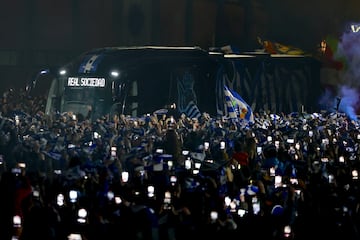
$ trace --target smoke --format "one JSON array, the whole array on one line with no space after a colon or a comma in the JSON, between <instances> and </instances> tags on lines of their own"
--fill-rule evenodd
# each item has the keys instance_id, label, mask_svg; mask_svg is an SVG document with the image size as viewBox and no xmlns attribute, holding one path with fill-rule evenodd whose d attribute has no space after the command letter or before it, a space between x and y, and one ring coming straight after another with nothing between
<instances>
[{"instance_id":1,"label":"smoke","mask_svg":"<svg viewBox=\"0 0 360 240\"><path fill-rule=\"evenodd\" d=\"M356 120L357 116L355 107L358 101L359 96L359 92L358 94L359 89L351 88L347 86L340 86L340 98L339 96L340 101L338 111L346 113L348 117L352 120Z\"/></svg>"},{"instance_id":2,"label":"smoke","mask_svg":"<svg viewBox=\"0 0 360 240\"><path fill-rule=\"evenodd\" d=\"M336 106L335 97L332 91L328 89L325 89L324 93L322 95L319 100L319 104L322 108L323 109L328 109L326 110L331 111L336 110Z\"/></svg>"},{"instance_id":3,"label":"smoke","mask_svg":"<svg viewBox=\"0 0 360 240\"><path fill-rule=\"evenodd\" d=\"M360 79L360 31L351 26L360 26L360 24L350 24L347 31L344 32L339 42L337 50L336 55L344 59L346 63L346 66L344 74L344 81L347 85L355 87L360 87L359 77Z\"/></svg>"},{"instance_id":4,"label":"smoke","mask_svg":"<svg viewBox=\"0 0 360 240\"><path fill-rule=\"evenodd\" d=\"M337 110L345 113L350 119L355 120L357 119L356 112L359 101L360 83L360 27L359 29L360 24L355 24L351 23L347 28L342 35L339 40L337 50L334 57L343 59L345 63L345 66L341 74L341 78L337 90L338 98L341 102L334 108ZM323 104L326 101L331 102L329 93L325 92L325 93L321 100Z\"/></svg>"}]
</instances>

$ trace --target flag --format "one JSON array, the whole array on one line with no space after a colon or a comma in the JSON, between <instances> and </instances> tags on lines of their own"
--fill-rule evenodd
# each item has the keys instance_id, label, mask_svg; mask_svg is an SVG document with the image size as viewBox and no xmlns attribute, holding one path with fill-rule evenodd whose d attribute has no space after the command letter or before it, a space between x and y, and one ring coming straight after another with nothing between
<instances>
[{"instance_id":1,"label":"flag","mask_svg":"<svg viewBox=\"0 0 360 240\"><path fill-rule=\"evenodd\" d=\"M202 115L199 109L196 104L192 99L188 104L184 110L185 115L190 118L194 118L199 119L201 116Z\"/></svg>"},{"instance_id":2,"label":"flag","mask_svg":"<svg viewBox=\"0 0 360 240\"><path fill-rule=\"evenodd\" d=\"M85 57L79 68L79 73L94 73L97 69L98 65L101 61L103 57L103 55L90 55Z\"/></svg>"},{"instance_id":3,"label":"flag","mask_svg":"<svg viewBox=\"0 0 360 240\"><path fill-rule=\"evenodd\" d=\"M253 112L249 105L245 102L239 94L234 91L233 91L226 86L224 84L224 89L225 101L227 113L229 118L234 119L243 119L249 122L254 123L254 117Z\"/></svg>"},{"instance_id":4,"label":"flag","mask_svg":"<svg viewBox=\"0 0 360 240\"><path fill-rule=\"evenodd\" d=\"M55 160L59 161L61 158L62 154L60 153L55 152L51 151L50 152L44 151L43 152L44 154L49 157Z\"/></svg>"},{"instance_id":5,"label":"flag","mask_svg":"<svg viewBox=\"0 0 360 240\"><path fill-rule=\"evenodd\" d=\"M278 54L297 55L305 55L305 52L301 49L293 46L287 45L277 42L266 40L262 40L259 36L258 39L259 44L263 46L265 52L269 54Z\"/></svg>"}]
</instances>

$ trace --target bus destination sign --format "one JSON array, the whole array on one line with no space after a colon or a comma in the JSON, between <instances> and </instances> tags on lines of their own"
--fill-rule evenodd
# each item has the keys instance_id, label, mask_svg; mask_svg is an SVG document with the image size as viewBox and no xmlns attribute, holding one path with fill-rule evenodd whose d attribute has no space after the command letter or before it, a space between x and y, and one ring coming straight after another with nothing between
<instances>
[{"instance_id":1,"label":"bus destination sign","mask_svg":"<svg viewBox=\"0 0 360 240\"><path fill-rule=\"evenodd\" d=\"M67 86L70 87L98 87L102 88L105 87L105 82L106 84L105 78L89 77L69 77L67 82Z\"/></svg>"}]
</instances>

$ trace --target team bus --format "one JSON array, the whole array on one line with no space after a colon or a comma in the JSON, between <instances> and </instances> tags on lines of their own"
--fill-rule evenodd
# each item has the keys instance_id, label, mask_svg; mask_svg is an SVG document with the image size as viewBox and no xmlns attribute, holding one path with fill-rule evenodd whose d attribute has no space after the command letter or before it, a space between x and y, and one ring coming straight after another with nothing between
<instances>
[{"instance_id":1,"label":"team bus","mask_svg":"<svg viewBox=\"0 0 360 240\"><path fill-rule=\"evenodd\" d=\"M86 52L69 63L58 69L56 73L52 73L53 77L48 93L48 98L45 113L49 114L57 112L72 112L96 119L105 115L121 114L133 116L141 116L155 111L159 109L175 108L180 112L184 112L189 103L194 103L202 111L212 114L216 113L215 106L215 100L216 78L219 62L205 51L197 47L165 47L143 46L141 47L111 47L95 49Z\"/></svg>"},{"instance_id":2,"label":"team bus","mask_svg":"<svg viewBox=\"0 0 360 240\"><path fill-rule=\"evenodd\" d=\"M45 113L68 112L89 117L94 120L106 115L123 114L128 116L137 117L154 112L160 109L175 109L179 113L185 113L191 117L198 117L199 111L209 113L212 117L223 115L226 110L224 102L224 85L238 92L254 111L261 110L267 110L275 112L284 112L297 111L302 107L311 107L314 102L314 96L319 96L309 84L315 85L318 81L312 67L301 57L292 58L275 56L264 54L225 54L220 51L210 51L197 47L138 46L137 46L135 47L108 47L95 49L88 51L51 73L42 71L38 76L45 74L51 76ZM31 89L40 84L33 80Z\"/></svg>"}]
</instances>

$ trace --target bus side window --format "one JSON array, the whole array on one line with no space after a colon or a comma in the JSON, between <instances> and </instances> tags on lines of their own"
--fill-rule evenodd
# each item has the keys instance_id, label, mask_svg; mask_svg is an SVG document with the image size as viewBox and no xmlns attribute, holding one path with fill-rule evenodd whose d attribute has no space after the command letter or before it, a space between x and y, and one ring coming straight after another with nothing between
<instances>
[{"instance_id":1,"label":"bus side window","mask_svg":"<svg viewBox=\"0 0 360 240\"><path fill-rule=\"evenodd\" d=\"M126 96L124 101L125 105L124 114L126 115L137 116L138 112L138 85L137 81L133 81L128 84L128 88L125 88L126 94L125 92L125 96Z\"/></svg>"},{"instance_id":2,"label":"bus side window","mask_svg":"<svg viewBox=\"0 0 360 240\"><path fill-rule=\"evenodd\" d=\"M130 94L131 98L132 96L133 101L131 103L131 115L134 116L138 116L138 86L137 81L134 81L133 80L131 89Z\"/></svg>"}]
</instances>

